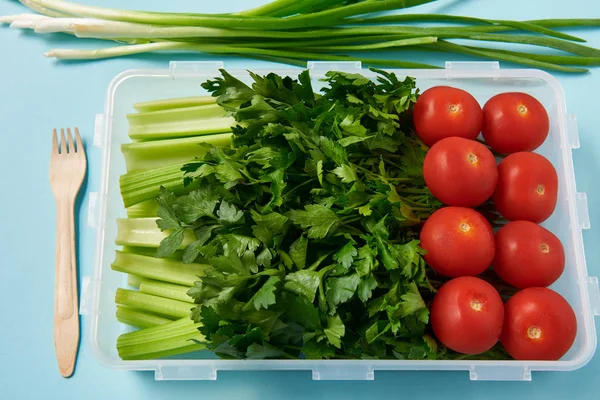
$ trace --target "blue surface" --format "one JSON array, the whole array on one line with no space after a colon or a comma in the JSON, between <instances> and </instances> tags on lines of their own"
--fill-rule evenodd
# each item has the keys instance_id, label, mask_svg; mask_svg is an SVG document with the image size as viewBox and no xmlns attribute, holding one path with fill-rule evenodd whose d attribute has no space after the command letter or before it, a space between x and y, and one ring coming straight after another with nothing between
<instances>
[{"instance_id":1,"label":"blue surface","mask_svg":"<svg viewBox=\"0 0 600 400\"><path fill-rule=\"evenodd\" d=\"M91 143L95 113L102 113L106 87L115 74L130 68L165 67L169 60L187 60L208 59L199 55L148 55L110 61L58 63L44 58L43 52L56 47L92 47L97 44L60 35L40 36L2 28L0 32L0 135L3 139L0 149L0 225L0 307L2 315L0 326L0 399L58 398L63 399L135 399L184 398L221 399L236 398L259 399L299 398L356 399L372 398L517 399L584 399L599 398L600 382L593 382L600 373L600 355L596 355L586 367L574 372L552 373L534 373L532 382L470 382L466 372L376 372L374 381L360 382L312 381L310 372L219 372L217 381L181 382L156 382L153 373L114 371L101 366L91 355L88 343L87 317L82 318L82 339L75 376L68 380L61 378L57 371L52 337L55 227L54 204L48 181L51 127L79 126L87 143ZM597 133L600 122L597 94L600 87L600 67L583 76L557 75L566 93L569 112L578 114L581 148L574 153L578 191L587 192L592 229L584 232L589 275L600 275L598 244L600 240L600 192L596 178L600 156L600 140ZM556 1L544 0L471 0L444 1L417 10L486 17L516 19L583 17L600 17L600 2L587 0ZM220 2L137 0L127 2L127 7L175 11L230 11L260 4L261 0L229 0ZM94 231L86 227L86 214L82 212L79 221L79 239L80 275L92 275L95 238ZM81 208L87 211L88 193L97 189L100 175L100 155L98 150L88 146L89 171ZM25 10L15 1L0 0L0 15L21 13ZM594 32L585 30L573 31L588 39L591 46L600 47L600 28ZM413 61L435 62L440 66L445 59L432 55L418 55ZM226 64L253 68L258 63L226 58ZM115 0L88 2L114 7L124 2Z\"/></svg>"}]
</instances>

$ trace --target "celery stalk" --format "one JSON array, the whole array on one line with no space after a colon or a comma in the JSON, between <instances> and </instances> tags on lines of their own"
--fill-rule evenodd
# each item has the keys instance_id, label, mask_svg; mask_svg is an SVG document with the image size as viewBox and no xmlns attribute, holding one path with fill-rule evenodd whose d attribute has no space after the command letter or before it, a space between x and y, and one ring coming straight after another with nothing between
<instances>
[{"instance_id":1,"label":"celery stalk","mask_svg":"<svg viewBox=\"0 0 600 400\"><path fill-rule=\"evenodd\" d=\"M128 274L128 277L127 282L129 286L134 288L139 289L140 286L142 282L143 278L137 275L133 274Z\"/></svg>"},{"instance_id":2,"label":"celery stalk","mask_svg":"<svg viewBox=\"0 0 600 400\"><path fill-rule=\"evenodd\" d=\"M167 259L162 259L141 255L116 251L116 256L114 262L110 265L113 270L125 273L137 275L143 278L148 278L170 283L191 287L200 279L197 277L203 275L204 271L208 266L204 264L184 264L184 262Z\"/></svg>"},{"instance_id":3,"label":"celery stalk","mask_svg":"<svg viewBox=\"0 0 600 400\"><path fill-rule=\"evenodd\" d=\"M154 258L157 249L154 247L148 247L126 246L122 246L121 250L125 253L130 253L135 254L152 257ZM168 257L164 257L164 259L182 260L183 255L183 250L177 250L173 255Z\"/></svg>"},{"instance_id":4,"label":"celery stalk","mask_svg":"<svg viewBox=\"0 0 600 400\"><path fill-rule=\"evenodd\" d=\"M121 305L160 315L166 317L179 318L188 317L191 311L192 305L185 302L169 299L142 293L136 291L118 288L115 297L115 302L119 305Z\"/></svg>"},{"instance_id":5,"label":"celery stalk","mask_svg":"<svg viewBox=\"0 0 600 400\"><path fill-rule=\"evenodd\" d=\"M127 307L121 306L117 306L116 315L118 321L125 324L138 328L147 328L166 324L173 321L171 319L148 313Z\"/></svg>"},{"instance_id":6,"label":"celery stalk","mask_svg":"<svg viewBox=\"0 0 600 400\"><path fill-rule=\"evenodd\" d=\"M117 236L115 241L117 245L127 246L150 247L158 247L161 241L169 235L170 231L161 231L156 224L157 218L119 218L117 221ZM186 230L184 233L184 240L179 249L184 248L196 239L192 231Z\"/></svg>"},{"instance_id":7,"label":"celery stalk","mask_svg":"<svg viewBox=\"0 0 600 400\"><path fill-rule=\"evenodd\" d=\"M167 338L171 335L176 335L184 333L193 333L200 325L199 323L195 323L189 318L179 318L167 324L163 325L127 333L120 335L117 341L117 345L122 346L138 345L149 341L163 339Z\"/></svg>"},{"instance_id":8,"label":"celery stalk","mask_svg":"<svg viewBox=\"0 0 600 400\"><path fill-rule=\"evenodd\" d=\"M153 217L157 216L158 205L154 199L152 199L137 204L126 209L128 218L136 218Z\"/></svg>"},{"instance_id":9,"label":"celery stalk","mask_svg":"<svg viewBox=\"0 0 600 400\"><path fill-rule=\"evenodd\" d=\"M171 336L165 339L153 341L138 345L117 347L118 353L123 360L137 360L156 359L176 355L190 353L206 349L205 345L196 343L192 340L198 340L199 332L197 331L175 336Z\"/></svg>"},{"instance_id":10,"label":"celery stalk","mask_svg":"<svg viewBox=\"0 0 600 400\"><path fill-rule=\"evenodd\" d=\"M156 100L137 103L133 106L139 113L174 109L179 108L193 107L216 103L217 98L210 96L198 96L194 97L175 98L162 100Z\"/></svg>"},{"instance_id":11,"label":"celery stalk","mask_svg":"<svg viewBox=\"0 0 600 400\"><path fill-rule=\"evenodd\" d=\"M198 330L199 325L188 318L183 318L178 320L162 325L120 335L117 341L117 349L120 357L125 360L134 360L151 359L193 352L205 349L205 345L195 343L193 340L204 341L204 338Z\"/></svg>"},{"instance_id":12,"label":"celery stalk","mask_svg":"<svg viewBox=\"0 0 600 400\"><path fill-rule=\"evenodd\" d=\"M196 189L199 185L199 181L195 180L187 186L184 186L184 172L180 169L187 163L181 163L153 169L127 173L120 177L120 185L121 193L125 207L129 207L147 200L153 199L157 197L160 191L160 187L163 186L177 195L184 194Z\"/></svg>"},{"instance_id":13,"label":"celery stalk","mask_svg":"<svg viewBox=\"0 0 600 400\"><path fill-rule=\"evenodd\" d=\"M231 145L232 133L223 133L201 136L144 142L136 142L123 144L121 148L126 164L128 172L139 170L144 170L156 168L192 160L196 157L201 157L206 153L207 147L199 146L204 143L219 147L227 147Z\"/></svg>"},{"instance_id":14,"label":"celery stalk","mask_svg":"<svg viewBox=\"0 0 600 400\"><path fill-rule=\"evenodd\" d=\"M217 104L209 104L194 107L180 108L165 110L130 114L127 116L130 128L129 135L132 139L148 140L185 137L209 134L230 132L232 126L236 125L236 121L231 117L227 117L223 108Z\"/></svg>"},{"instance_id":15,"label":"celery stalk","mask_svg":"<svg viewBox=\"0 0 600 400\"><path fill-rule=\"evenodd\" d=\"M187 294L191 287L180 285L149 279L142 279L139 288L140 292L156 296L190 303L194 304L194 300Z\"/></svg>"}]
</instances>

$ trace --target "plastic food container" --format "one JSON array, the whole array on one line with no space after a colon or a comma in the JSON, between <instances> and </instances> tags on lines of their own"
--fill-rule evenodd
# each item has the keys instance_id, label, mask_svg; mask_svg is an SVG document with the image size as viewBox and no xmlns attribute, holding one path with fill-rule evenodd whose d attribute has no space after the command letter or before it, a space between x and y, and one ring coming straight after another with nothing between
<instances>
[{"instance_id":1,"label":"plastic food container","mask_svg":"<svg viewBox=\"0 0 600 400\"><path fill-rule=\"evenodd\" d=\"M438 70L391 70L401 77L407 75L414 76L421 91L436 85L447 85L462 88L473 94L482 105L495 94L510 91L524 91L539 99L548 111L550 119L550 133L548 139L537 151L549 159L556 168L559 178L558 203L554 215L542 224L557 235L563 243L566 254L566 267L562 277L551 287L567 299L577 315L577 337L570 351L559 361L448 361L378 360L222 360L207 352L160 360L124 361L119 358L116 348L117 337L130 328L118 322L115 316L114 294L118 287L126 287L126 275L110 269L115 254L116 218L126 216L119 190L119 176L125 172L125 164L120 149L121 144L129 141L126 114L134 111L133 106L135 102L206 94L199 84L218 75L223 63L176 62L167 69L129 70L115 77L108 87L104 113L97 116L94 145L102 149L101 185L98 192L90 195L89 225L97 230L97 244L94 276L82 278L81 314L87 315L90 323L90 345L94 354L101 363L113 368L127 370L154 370L156 379L171 380L216 380L218 370L311 370L313 379L373 380L378 370L428 370L433 371L466 370L472 380L531 380L533 371L558 371L575 370L585 365L595 353L597 339L593 317L600 314L600 296L597 277L588 277L581 230L590 228L585 193L577 192L571 150L579 147L575 115L568 114L564 93L558 81L551 75L542 71L527 69L501 70L496 62L472 63L446 63L446 68ZM310 62L309 66L315 90L320 90L320 80L328 70L342 70L361 73L371 78L376 75L358 63L340 63ZM252 70L260 74L271 72L296 76L301 69L292 67L272 71ZM250 80L246 70L227 69L230 74L246 82Z\"/></svg>"}]
</instances>

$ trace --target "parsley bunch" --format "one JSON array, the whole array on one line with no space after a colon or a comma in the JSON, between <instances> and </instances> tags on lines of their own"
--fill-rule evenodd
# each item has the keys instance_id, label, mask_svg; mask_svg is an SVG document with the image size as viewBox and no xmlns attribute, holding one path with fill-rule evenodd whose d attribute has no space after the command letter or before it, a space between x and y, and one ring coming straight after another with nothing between
<instances>
[{"instance_id":1,"label":"parsley bunch","mask_svg":"<svg viewBox=\"0 0 600 400\"><path fill-rule=\"evenodd\" d=\"M422 165L426 150L413 133L411 110L419 95L413 78L398 79L396 75L378 70L376 82L360 74L327 72L320 94L314 92L309 71L304 71L295 79L272 74L261 76L251 73L251 87L221 69L222 76L202 84L239 123L233 129L233 145L230 149L207 146L205 156L185 165L185 184L199 188L179 197L163 188L158 198L159 227L172 233L160 243L157 257L171 256L182 244L186 229L194 232L196 240L184 249L183 262L201 260L212 265L189 292L196 304L191 316L208 342L207 347L223 358L393 358L432 359L440 356L435 340L427 333L429 317L427 305L434 291L426 276L427 271L415 228L440 205L423 184Z\"/></svg>"}]
</instances>

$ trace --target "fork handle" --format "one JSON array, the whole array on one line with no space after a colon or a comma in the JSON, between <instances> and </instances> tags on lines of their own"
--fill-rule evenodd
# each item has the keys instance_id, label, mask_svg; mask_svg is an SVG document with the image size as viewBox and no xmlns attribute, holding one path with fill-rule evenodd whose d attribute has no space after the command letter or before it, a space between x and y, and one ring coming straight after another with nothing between
<instances>
[{"instance_id":1,"label":"fork handle","mask_svg":"<svg viewBox=\"0 0 600 400\"><path fill-rule=\"evenodd\" d=\"M77 310L78 303L74 227L74 202L64 199L57 202L57 229L55 285L54 320L54 341L59 370L62 376L67 377L72 375L79 343L79 318Z\"/></svg>"}]
</instances>

